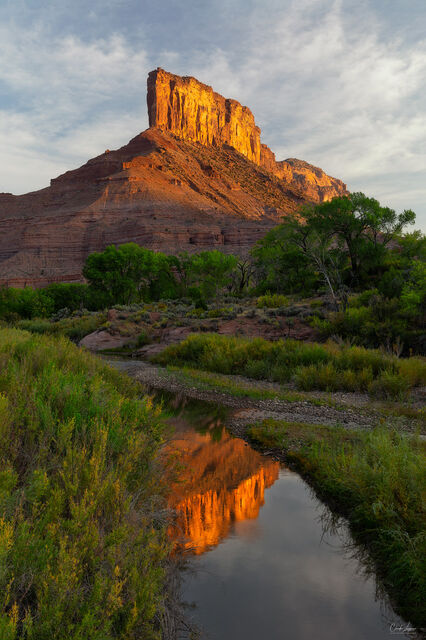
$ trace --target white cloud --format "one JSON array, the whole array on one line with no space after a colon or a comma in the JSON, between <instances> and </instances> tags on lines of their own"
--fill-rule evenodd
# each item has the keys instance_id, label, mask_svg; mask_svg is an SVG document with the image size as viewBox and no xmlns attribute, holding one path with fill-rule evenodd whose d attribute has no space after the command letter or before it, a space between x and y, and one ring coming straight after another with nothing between
<instances>
[{"instance_id":1,"label":"white cloud","mask_svg":"<svg viewBox=\"0 0 426 640\"><path fill-rule=\"evenodd\" d=\"M410 174L426 172L426 39L409 45L397 39L387 40L382 37L376 20L364 3L361 21L359 12L353 15L343 9L347 4L318 0L306 0L293 3L279 14L259 16L252 33L246 35L251 44L247 54L226 55L224 51L217 52L213 60L205 59L198 63L199 73L206 82L215 79L218 91L233 89L232 95L251 107L263 132L263 137L279 158L295 156L322 167L328 172L346 181L351 189L362 189L376 195L374 176L380 186L383 203L399 207L401 198L396 197L397 184ZM426 227L426 181L422 180L417 189L405 191L405 206L420 210ZM383 188L387 176L388 189Z\"/></svg>"},{"instance_id":2,"label":"white cloud","mask_svg":"<svg viewBox=\"0 0 426 640\"><path fill-rule=\"evenodd\" d=\"M29 30L0 28L0 39L3 45L0 52L0 82L7 86L10 94L15 97L13 108L0 110L0 190L22 193L49 184L50 178L110 148L122 145L147 126L147 120L144 91L149 64L144 49L134 50L121 36L113 35L109 38L86 43L75 37L59 38L50 42L41 28Z\"/></svg>"},{"instance_id":3,"label":"white cloud","mask_svg":"<svg viewBox=\"0 0 426 640\"><path fill-rule=\"evenodd\" d=\"M214 41L201 48L182 37L182 47L176 49L161 41L149 54L144 35L135 39L110 31L102 38L82 39L74 35L51 38L46 28L37 24L29 30L18 26L0 27L0 87L5 85L9 94L8 102L0 106L0 190L22 192L48 184L49 179L64 169L74 167L108 148L120 146L147 126L145 95L146 75L151 68L161 65L173 72L196 76L227 96L236 98L250 107L263 131L263 140L275 151L278 158L299 157L346 181L350 188L376 195L386 204L397 207L410 207L426 216L426 181L420 179L426 168L426 40L409 41L383 35L377 15L371 11L371 0L354 3L349 0L288 0L280 4L270 0L271 10L259 5L244 13L242 36L219 49ZM144 25L145 33L149 33L149 18Z\"/></svg>"}]
</instances>

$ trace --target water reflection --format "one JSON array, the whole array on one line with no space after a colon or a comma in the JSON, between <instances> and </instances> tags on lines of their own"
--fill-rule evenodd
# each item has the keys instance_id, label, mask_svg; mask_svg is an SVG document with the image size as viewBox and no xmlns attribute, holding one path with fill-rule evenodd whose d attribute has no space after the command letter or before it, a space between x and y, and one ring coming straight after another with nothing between
<instances>
[{"instance_id":1,"label":"water reflection","mask_svg":"<svg viewBox=\"0 0 426 640\"><path fill-rule=\"evenodd\" d=\"M390 637L390 625L405 624L376 595L374 579L365 576L358 558L347 552L351 539L345 526L328 518L328 513L299 476L255 451L238 438L234 438L223 428L222 415L206 413L206 405L188 404L184 413L179 410L179 401L175 399L174 438L169 446L182 465L178 478L173 485L170 503L178 515L170 533L183 549L192 551L191 571L183 582L184 599L195 604L194 622L203 628L207 638L220 640L245 639L340 640L378 640Z\"/></svg>"},{"instance_id":2,"label":"water reflection","mask_svg":"<svg viewBox=\"0 0 426 640\"><path fill-rule=\"evenodd\" d=\"M176 521L169 531L172 537L179 540L182 547L199 555L216 545L228 535L234 523L249 519L257 519L260 507L264 504L265 490L275 482L279 473L279 463L264 457L246 445L241 439L233 438L222 427L212 423L209 428L203 428L204 433L197 433L188 428L187 422L181 419L174 421L176 435L171 446L175 452L179 451L179 460L182 466L178 481L173 484L170 503L177 513Z\"/></svg>"},{"instance_id":3,"label":"water reflection","mask_svg":"<svg viewBox=\"0 0 426 640\"><path fill-rule=\"evenodd\" d=\"M375 579L367 574L370 568L366 557L354 547L348 531L341 521L336 522L299 476L254 451L242 441L231 437L223 428L226 417L226 410L168 395L167 400L175 435L168 448L179 462L179 473L173 484L170 502L178 514L170 533L184 549L194 551L187 556L190 571L183 574L183 600L195 603L194 622L205 630L203 636L212 640L342 640L375 640L420 637L408 631L409 627L388 608L384 600L377 598ZM189 631L182 633L181 638L193 637Z\"/></svg>"}]
</instances>

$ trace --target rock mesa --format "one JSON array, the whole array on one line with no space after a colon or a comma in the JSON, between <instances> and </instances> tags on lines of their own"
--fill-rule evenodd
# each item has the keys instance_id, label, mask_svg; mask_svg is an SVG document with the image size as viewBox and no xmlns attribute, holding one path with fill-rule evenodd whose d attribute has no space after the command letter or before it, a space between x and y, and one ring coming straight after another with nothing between
<instances>
[{"instance_id":1,"label":"rock mesa","mask_svg":"<svg viewBox=\"0 0 426 640\"><path fill-rule=\"evenodd\" d=\"M119 149L104 152L79 168L52 179L50 186L35 192L17 196L0 192L0 283L12 286L43 286L51 282L82 281L82 267L87 256L108 246L132 241L144 246L170 253L213 249L243 255L270 229L286 215L296 213L303 204L322 201L347 192L344 184L305 162L293 159L277 162L271 150L260 141L260 131L250 110L235 101L224 98L193 78L180 77L159 69L149 74L147 96L150 127ZM106 133L105 148L109 147Z\"/></svg>"},{"instance_id":2,"label":"rock mesa","mask_svg":"<svg viewBox=\"0 0 426 640\"><path fill-rule=\"evenodd\" d=\"M223 97L210 87L189 76L178 76L158 68L149 73L147 84L147 102L150 127L155 127L163 131L167 131L181 139L206 145L219 147L225 145L231 146L252 162L266 169L287 183L295 182L306 191L308 198L314 202L321 202L347 193L346 186L342 181L329 176L321 169L303 161L292 158L276 162L275 155L267 145L261 143L261 132L250 109L235 100Z\"/></svg>"}]
</instances>

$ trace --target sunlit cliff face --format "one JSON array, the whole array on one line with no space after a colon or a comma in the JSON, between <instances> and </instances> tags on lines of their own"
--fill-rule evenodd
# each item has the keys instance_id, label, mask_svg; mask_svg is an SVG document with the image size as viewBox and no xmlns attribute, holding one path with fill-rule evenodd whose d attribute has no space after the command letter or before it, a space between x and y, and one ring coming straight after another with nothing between
<instances>
[{"instance_id":1,"label":"sunlit cliff face","mask_svg":"<svg viewBox=\"0 0 426 640\"><path fill-rule=\"evenodd\" d=\"M261 143L261 132L250 109L235 100L226 98L215 92L211 87L200 82L193 77L179 76L158 68L149 73L147 85L147 102L150 127L154 127L171 133L180 139L199 143L206 146L218 147L230 145L249 160L272 173L285 183L299 187L303 197L312 202L318 203L348 194L346 186L342 181L327 175L323 170L308 163L294 158L280 161L276 161L275 155L267 145Z\"/></svg>"},{"instance_id":2,"label":"sunlit cliff face","mask_svg":"<svg viewBox=\"0 0 426 640\"><path fill-rule=\"evenodd\" d=\"M223 431L220 441L214 442L209 434L180 433L173 447L181 452L179 459L183 467L178 480L173 487L170 504L177 512L176 520L169 532L172 538L178 541L180 547L201 554L218 543L228 535L234 522L257 518L261 507L264 503L264 491L278 479L279 463L263 457L245 445L244 441L232 437Z\"/></svg>"}]
</instances>

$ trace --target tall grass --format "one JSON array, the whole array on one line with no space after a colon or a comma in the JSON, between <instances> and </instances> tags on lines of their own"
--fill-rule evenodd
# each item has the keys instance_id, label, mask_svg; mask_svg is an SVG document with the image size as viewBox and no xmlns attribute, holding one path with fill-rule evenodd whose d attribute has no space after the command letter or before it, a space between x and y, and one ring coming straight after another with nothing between
<instances>
[{"instance_id":1,"label":"tall grass","mask_svg":"<svg viewBox=\"0 0 426 640\"><path fill-rule=\"evenodd\" d=\"M161 608L164 560L168 547L163 526L157 523L156 509L161 500L156 457L162 441L162 427L158 414L140 394L136 384L75 347L67 339L38 336L12 329L0 330L0 583L0 639L5 640L25 639L102 640L157 637L155 616Z\"/></svg>"},{"instance_id":2,"label":"tall grass","mask_svg":"<svg viewBox=\"0 0 426 640\"><path fill-rule=\"evenodd\" d=\"M77 342L85 336L99 328L105 322L106 316L104 313L98 313L81 316L73 316L53 322L47 319L39 318L27 320L21 320L16 324L17 328L39 334L47 334L64 335Z\"/></svg>"},{"instance_id":3,"label":"tall grass","mask_svg":"<svg viewBox=\"0 0 426 640\"><path fill-rule=\"evenodd\" d=\"M290 339L273 342L258 338L248 338L223 336L215 334L191 335L181 343L167 347L155 360L161 364L182 365L224 374L238 374L253 378L284 382L294 380L297 386L305 391L316 389L330 391L368 391L379 397L399 398L404 396L411 387L426 383L426 360L421 358L400 359L378 350L372 350L364 348L302 342Z\"/></svg>"},{"instance_id":4,"label":"tall grass","mask_svg":"<svg viewBox=\"0 0 426 640\"><path fill-rule=\"evenodd\" d=\"M419 627L424 626L426 621L426 581L425 560L426 556L425 511L424 501L426 484L425 444L391 431L382 429L354 434L349 434L343 430L266 420L262 424L252 427L249 431L252 438L262 446L287 450L287 457L296 464L322 496L331 500L348 519L353 533L358 541L366 545L383 584L396 603L401 614Z\"/></svg>"}]
</instances>

